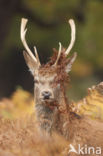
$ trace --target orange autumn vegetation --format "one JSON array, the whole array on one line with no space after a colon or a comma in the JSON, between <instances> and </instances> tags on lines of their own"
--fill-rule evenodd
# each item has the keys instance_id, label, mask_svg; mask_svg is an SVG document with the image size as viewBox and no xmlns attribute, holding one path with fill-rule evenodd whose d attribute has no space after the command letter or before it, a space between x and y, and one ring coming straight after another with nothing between
<instances>
[{"instance_id":1,"label":"orange autumn vegetation","mask_svg":"<svg viewBox=\"0 0 103 156\"><path fill-rule=\"evenodd\" d=\"M32 114L34 111L34 102L33 97L29 92L25 91L22 89L17 89L9 99L5 98L3 98L0 102L0 116L3 116L5 118L13 119L22 117L23 116Z\"/></svg>"},{"instance_id":2,"label":"orange autumn vegetation","mask_svg":"<svg viewBox=\"0 0 103 156\"><path fill-rule=\"evenodd\" d=\"M4 120L2 117L0 120L0 156L65 156L65 155L68 151L67 147L68 149L69 142L66 141L63 137L59 136L56 134L54 134L52 139L46 138L45 138L42 136L40 134L37 130L35 120L33 115L30 117L22 118L14 120Z\"/></svg>"},{"instance_id":3,"label":"orange autumn vegetation","mask_svg":"<svg viewBox=\"0 0 103 156\"><path fill-rule=\"evenodd\" d=\"M3 98L0 102L0 156L66 156L68 152L69 142L62 137L57 134L53 134L53 138L45 138L38 130L35 119L35 103L31 94L26 91L22 89L17 89L9 99L5 98ZM84 114L89 116L92 118L96 119L103 120L103 83L100 84L89 89L88 90L88 95L82 100L76 103L74 101L73 105L73 109L79 114L82 115Z\"/></svg>"},{"instance_id":4,"label":"orange autumn vegetation","mask_svg":"<svg viewBox=\"0 0 103 156\"><path fill-rule=\"evenodd\" d=\"M54 134L52 139L46 138L43 137L38 130L36 126L34 104L33 96L29 93L28 92L23 90L24 89L17 89L10 98L11 99L3 98L0 102L0 156L63 156L68 152L68 148L69 142L66 141L63 137L56 134Z\"/></svg>"}]
</instances>

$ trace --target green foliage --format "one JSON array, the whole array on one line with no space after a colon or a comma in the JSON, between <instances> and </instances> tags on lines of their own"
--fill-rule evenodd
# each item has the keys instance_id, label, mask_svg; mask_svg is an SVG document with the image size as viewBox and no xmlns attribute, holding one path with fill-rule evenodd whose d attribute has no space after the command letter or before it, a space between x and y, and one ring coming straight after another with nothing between
<instances>
[{"instance_id":1,"label":"green foliage","mask_svg":"<svg viewBox=\"0 0 103 156\"><path fill-rule=\"evenodd\" d=\"M32 50L34 45L36 45L41 58L41 62L45 62L52 53L52 48L56 47L58 50L58 42L60 41L64 47L67 47L70 40L70 28L68 25L68 19L73 18L75 21L77 30L76 41L72 52L77 50L78 56L72 71L75 76L75 79L73 79L73 87L75 88L78 86L74 86L75 82L77 82L81 85L80 79L85 79L85 84L84 91L88 87L94 83L96 83L101 80L101 75L103 75L102 69L103 67L103 46L102 42L103 38L103 23L102 16L103 14L102 1L84 1L79 0L75 1L75 0L70 1L64 0L58 0L60 1L54 0L51 1L47 0L23 0L22 3L24 7L28 8L32 15L32 17L26 12L19 12L14 14L10 29L6 40L4 48L5 53L5 58L10 60L12 48L17 49L18 53L22 51L23 47L20 38L20 23L22 17L26 17L29 19L27 37L26 35L27 41ZM54 22L58 23L52 27L50 26L44 26L36 21L34 17L41 22L46 23L43 25ZM91 80L93 76L95 81L89 83L86 81L89 77ZM82 90L78 98L82 97ZM76 89L79 90L80 87ZM101 73L99 74L96 73Z\"/></svg>"}]
</instances>

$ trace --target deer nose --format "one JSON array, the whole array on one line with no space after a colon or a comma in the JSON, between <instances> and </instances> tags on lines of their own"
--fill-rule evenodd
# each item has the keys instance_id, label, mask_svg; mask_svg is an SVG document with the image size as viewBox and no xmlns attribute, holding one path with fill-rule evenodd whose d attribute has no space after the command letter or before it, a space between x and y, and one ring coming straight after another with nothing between
<instances>
[{"instance_id":1,"label":"deer nose","mask_svg":"<svg viewBox=\"0 0 103 156\"><path fill-rule=\"evenodd\" d=\"M45 99L49 99L51 95L51 92L47 91L43 91L42 94L43 98Z\"/></svg>"}]
</instances>

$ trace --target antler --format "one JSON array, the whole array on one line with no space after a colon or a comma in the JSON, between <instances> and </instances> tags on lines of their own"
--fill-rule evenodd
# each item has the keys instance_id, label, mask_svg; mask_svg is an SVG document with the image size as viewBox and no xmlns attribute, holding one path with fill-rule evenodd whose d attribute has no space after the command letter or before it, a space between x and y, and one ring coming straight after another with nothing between
<instances>
[{"instance_id":1,"label":"antler","mask_svg":"<svg viewBox=\"0 0 103 156\"><path fill-rule=\"evenodd\" d=\"M73 19L70 19L69 22L71 29L71 40L70 44L65 52L66 57L70 52L70 50L71 50L73 46L75 41L75 37L76 31L75 24Z\"/></svg>"},{"instance_id":2,"label":"antler","mask_svg":"<svg viewBox=\"0 0 103 156\"><path fill-rule=\"evenodd\" d=\"M40 62L36 47L34 47L35 57L32 52L28 46L25 38L27 30L26 25L28 21L27 19L23 18L22 17L21 24L21 39L24 46L27 52L39 67L41 65ZM75 24L73 19L70 19L69 22L71 29L71 40L69 45L66 51L65 52L65 56L67 56L70 52L70 51L72 48L74 44L75 40L75 35L76 31ZM59 50L57 58L54 64L54 66L56 66L61 55L62 49L61 43L59 41Z\"/></svg>"},{"instance_id":3,"label":"antler","mask_svg":"<svg viewBox=\"0 0 103 156\"><path fill-rule=\"evenodd\" d=\"M37 61L39 65L41 65L40 62L38 54L36 47L37 46L34 46L34 50Z\"/></svg>"},{"instance_id":4,"label":"antler","mask_svg":"<svg viewBox=\"0 0 103 156\"><path fill-rule=\"evenodd\" d=\"M66 51L65 52L65 56L66 56L70 53L70 49L71 50L73 46L75 41L75 37L76 31L75 24L73 19L70 19L69 22L71 29L71 41ZM60 57L61 53L61 43L59 43L59 50L57 58L54 64L56 66Z\"/></svg>"},{"instance_id":5,"label":"antler","mask_svg":"<svg viewBox=\"0 0 103 156\"><path fill-rule=\"evenodd\" d=\"M57 58L53 66L56 66L60 57L61 53L62 46L60 42L59 43L59 50Z\"/></svg>"},{"instance_id":6,"label":"antler","mask_svg":"<svg viewBox=\"0 0 103 156\"><path fill-rule=\"evenodd\" d=\"M31 55L31 57L35 62L38 66L40 66L40 62L39 59L36 48L34 48L36 56L37 57L34 56L32 52L28 46L25 38L27 30L26 25L28 21L27 19L23 18L22 17L21 24L21 31L20 36L21 34L21 40L26 50L29 55L30 57Z\"/></svg>"}]
</instances>

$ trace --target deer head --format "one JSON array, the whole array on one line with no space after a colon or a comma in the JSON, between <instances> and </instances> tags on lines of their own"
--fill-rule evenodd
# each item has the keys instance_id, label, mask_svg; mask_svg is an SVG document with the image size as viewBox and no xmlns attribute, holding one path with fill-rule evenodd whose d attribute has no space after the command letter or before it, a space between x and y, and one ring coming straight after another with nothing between
<instances>
[{"instance_id":1,"label":"deer head","mask_svg":"<svg viewBox=\"0 0 103 156\"><path fill-rule=\"evenodd\" d=\"M75 41L75 24L73 20L71 19L70 18L69 22L71 29L71 40L69 45L67 49L65 50L62 46L60 42L59 45L59 49L58 51L54 50L55 51L49 62L45 65L41 65L37 51L36 47L34 47L35 57L32 52L28 46L25 37L27 31L26 26L26 25L28 21L27 19L22 18L21 23L21 40L26 50L23 53L26 63L30 70L34 78L35 88L35 99L43 102L47 101L51 102L56 100L59 95L60 91L60 86L63 86L67 80L68 76L68 74L71 70L72 65L76 58L77 54L75 52L74 55L72 57L68 58L67 57L69 54L72 48Z\"/></svg>"}]
</instances>

